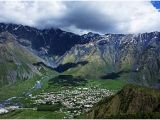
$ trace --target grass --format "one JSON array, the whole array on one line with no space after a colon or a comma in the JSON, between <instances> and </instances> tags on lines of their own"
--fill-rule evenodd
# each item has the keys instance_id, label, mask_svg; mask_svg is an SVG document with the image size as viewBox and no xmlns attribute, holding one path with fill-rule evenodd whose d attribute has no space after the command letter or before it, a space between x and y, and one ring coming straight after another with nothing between
<instances>
[{"instance_id":1,"label":"grass","mask_svg":"<svg viewBox=\"0 0 160 120\"><path fill-rule=\"evenodd\" d=\"M47 88L48 88L48 80L56 74L52 73L52 75L50 72L50 76L49 74L47 75L43 75L41 76L37 75L32 78L33 79L24 80L26 81L18 80L19 81L14 84L10 85L5 85L5 86L0 88L0 102L1 102L7 99L15 96L19 96L23 95L24 92L28 92L28 90L30 90L35 85L36 81L41 81L42 85L42 88L32 93L34 94L38 94L42 92Z\"/></svg>"},{"instance_id":2,"label":"grass","mask_svg":"<svg viewBox=\"0 0 160 120\"><path fill-rule=\"evenodd\" d=\"M87 79L87 80L86 84L82 86L83 85L69 87L57 84L48 84L48 80L49 80L54 77L55 77L55 74L52 75L42 76L36 76L34 79L28 80L21 82L20 81L15 84L16 85L9 86L9 85L4 87L1 89L0 90L0 96L3 96L0 98L0 102L1 101L14 96L19 96L23 94L23 92L25 92L32 88L35 84L37 80L40 80L42 82L43 86L42 88L34 92L33 94L39 94L43 92L47 92L60 91L64 89L73 89L77 87L94 87L103 88L111 90L119 90L127 83L119 78L115 80L110 79ZM0 115L0 119L6 119L4 118L11 119L61 119L67 116L65 113L54 111L43 111L45 110L39 111L31 109L19 109L21 110L17 110L4 115ZM27 108L27 106L31 107L32 105L32 101L29 100L31 99L17 99L19 100L14 102L19 102L24 104Z\"/></svg>"},{"instance_id":3,"label":"grass","mask_svg":"<svg viewBox=\"0 0 160 120\"><path fill-rule=\"evenodd\" d=\"M60 112L46 111L40 111L29 109L25 109L23 110L18 110L8 113L9 114L0 115L0 119L62 119L66 116L65 113Z\"/></svg>"},{"instance_id":4,"label":"grass","mask_svg":"<svg viewBox=\"0 0 160 120\"><path fill-rule=\"evenodd\" d=\"M37 111L58 111L61 109L59 108L65 107L59 102L60 103L56 103L52 104L51 102L47 104L41 104L37 106Z\"/></svg>"},{"instance_id":5,"label":"grass","mask_svg":"<svg viewBox=\"0 0 160 120\"><path fill-rule=\"evenodd\" d=\"M144 112L141 113L140 111L139 113L127 114L118 114L109 116L105 119L160 119L160 113L158 112L142 113Z\"/></svg>"},{"instance_id":6,"label":"grass","mask_svg":"<svg viewBox=\"0 0 160 120\"><path fill-rule=\"evenodd\" d=\"M123 88L128 82L127 79L128 81L129 77L128 73L122 73L124 74L120 74L120 76L114 79L100 79L102 78L96 79L92 78L88 79L88 84L87 82L86 87L96 87L94 86L101 88L109 89L110 90L119 90Z\"/></svg>"},{"instance_id":7,"label":"grass","mask_svg":"<svg viewBox=\"0 0 160 120\"><path fill-rule=\"evenodd\" d=\"M82 88L86 87L88 88L92 87L96 87L104 89L113 90L119 90L128 83L122 80L113 80L109 79L111 80L97 79L87 79L87 82L86 83L82 85L82 84L77 85L79 86L72 86L72 88L70 88L64 85L60 84L55 84L55 83L48 85L48 86L44 91L46 92L59 91L63 89L73 89L77 87L81 87Z\"/></svg>"},{"instance_id":8,"label":"grass","mask_svg":"<svg viewBox=\"0 0 160 120\"><path fill-rule=\"evenodd\" d=\"M18 96L22 95L23 93L24 92L32 88L36 81L40 79L40 76L35 76L34 78L29 80L23 81L19 81L16 83L12 85L7 85L1 88L0 89L0 97L1 95L0 100L1 103L2 101L7 99L11 97Z\"/></svg>"},{"instance_id":9,"label":"grass","mask_svg":"<svg viewBox=\"0 0 160 120\"><path fill-rule=\"evenodd\" d=\"M46 92L59 91L63 89L67 89L68 88L62 85L53 84L51 85L48 84L48 80L54 77L58 74L51 74L50 72L50 75L42 76L38 76L38 75L33 78L33 79L22 81L19 80L18 82L12 85L7 85L1 88L0 89L0 102L1 102L11 97L18 96L22 95L24 91L25 92L26 92L34 86L37 80L40 80L42 82L43 86L42 88L32 93L34 94L38 94L44 92ZM80 87L93 87L96 86L100 88L105 88L111 90L118 90L122 88L127 82L125 82L126 77L128 77L125 75L123 75L116 79L91 79L93 78L87 79L87 82L82 86L80 84Z\"/></svg>"},{"instance_id":10,"label":"grass","mask_svg":"<svg viewBox=\"0 0 160 120\"><path fill-rule=\"evenodd\" d=\"M33 104L33 100L31 98L27 97L20 97L22 98L18 98L12 99L12 103L21 104L22 104L24 108L32 108L36 106Z\"/></svg>"},{"instance_id":11,"label":"grass","mask_svg":"<svg viewBox=\"0 0 160 120\"><path fill-rule=\"evenodd\" d=\"M13 40L12 42L12 40L0 45L0 62L1 60L0 67L0 86L2 89L5 85L12 84L13 84L18 81L16 80L22 81L24 80L32 77L32 75L34 75L39 74L33 68L32 63L40 61L38 60L40 59L24 47L20 46L17 42ZM10 87L9 85L8 89ZM10 36L9 34L8 36ZM17 83L16 84L17 86Z\"/></svg>"},{"instance_id":12,"label":"grass","mask_svg":"<svg viewBox=\"0 0 160 120\"><path fill-rule=\"evenodd\" d=\"M111 90L117 90L121 89L124 85L126 85L127 82L120 80L107 80L97 79L99 80L95 79L97 80L89 80L87 84L86 83L86 87L94 87L103 88Z\"/></svg>"}]
</instances>

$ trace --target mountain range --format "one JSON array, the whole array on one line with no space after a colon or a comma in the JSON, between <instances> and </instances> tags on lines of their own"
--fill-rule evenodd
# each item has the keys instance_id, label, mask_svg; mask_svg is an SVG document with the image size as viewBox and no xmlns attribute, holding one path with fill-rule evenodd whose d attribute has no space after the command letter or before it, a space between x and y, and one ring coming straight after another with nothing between
<instances>
[{"instance_id":1,"label":"mountain range","mask_svg":"<svg viewBox=\"0 0 160 120\"><path fill-rule=\"evenodd\" d=\"M133 34L109 34L109 33L102 35L90 32L87 34L79 35L56 28L46 29L39 29L32 27L20 25L0 23L0 90L1 102L0 107L3 106L15 104L14 102L23 106L38 107L33 104L34 97L31 95L40 95L46 94L48 95L54 93L53 91L68 91L69 95L72 89L85 90L94 90L93 95L99 95L98 91L107 91L113 93L113 96L105 97L97 103L94 104L93 107L83 115L84 118L159 118L160 116L159 111L160 101L159 87L160 89L160 32L156 32ZM18 117L20 112L16 111L15 118ZM12 118L12 111L6 118ZM70 112L69 116L74 117L76 116ZM64 108L65 110L72 111L70 108ZM62 97L68 94L61 93ZM38 115L42 112L35 111ZM50 103L46 103L47 108ZM73 95L69 96L71 100ZM37 100L44 101L37 98Z\"/></svg>"},{"instance_id":2,"label":"mountain range","mask_svg":"<svg viewBox=\"0 0 160 120\"><path fill-rule=\"evenodd\" d=\"M36 63L40 62L56 71L60 72L59 69L60 68L62 72L69 74L79 75L90 78L103 78L107 79L110 74L113 78L122 74L126 74L126 77L124 78L127 82L136 83L147 86L159 88L160 78L159 74L160 70L160 32L156 32L137 34L109 34L101 35L89 32L91 33L80 35L82 36L76 34L60 30L61 29L42 29L42 30L31 27L21 25L9 24L0 23L0 31L2 36L0 39L1 43L1 57L4 53L8 56L17 55L11 52L19 51L20 52L25 49L24 54L27 50L27 54L31 54L32 57L25 56L26 57L24 61L28 59L32 59L37 58L42 60L34 62ZM7 44L15 44L11 50L8 50L10 46ZM4 40L8 40L8 39L13 42L9 43ZM19 56L19 58L23 58L24 56ZM86 64L78 64L82 62ZM2 74L1 78L5 78ZM28 67L33 69L35 67ZM33 71L31 70L24 70L27 71ZM18 56L14 57L18 59ZM9 38L8 36L13 36Z\"/></svg>"},{"instance_id":3,"label":"mountain range","mask_svg":"<svg viewBox=\"0 0 160 120\"><path fill-rule=\"evenodd\" d=\"M71 48L71 50L66 52L61 60L63 65L69 62L70 62L74 63L82 61L89 61L87 62L89 63L84 66L77 69L76 68L71 70L72 72L76 70L77 75L78 74L82 74L86 76L91 76L96 77L98 74L98 77L107 77L108 74L113 74L118 75L124 73L128 73L128 81L131 82L137 83L141 85L159 87L160 58L159 49L160 51L160 33L158 32L150 32L152 33L134 34L126 34L128 35L120 34L107 34L93 40L83 45L75 45L75 46Z\"/></svg>"}]
</instances>

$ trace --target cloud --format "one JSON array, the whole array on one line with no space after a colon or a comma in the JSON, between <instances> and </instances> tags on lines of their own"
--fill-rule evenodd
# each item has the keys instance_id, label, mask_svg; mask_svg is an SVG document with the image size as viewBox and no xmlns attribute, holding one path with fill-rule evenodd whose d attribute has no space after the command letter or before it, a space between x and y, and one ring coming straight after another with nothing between
<instances>
[{"instance_id":1,"label":"cloud","mask_svg":"<svg viewBox=\"0 0 160 120\"><path fill-rule=\"evenodd\" d=\"M42 2L35 1L37 2L28 1L30 2L16 1L12 1L8 2L0 2L0 9L1 7L0 16L0 22L4 22L22 24L32 26L41 27L43 21L44 27L48 24L50 24L50 23L52 19L53 23L60 17L63 16L63 11L65 10L65 6L60 2L46 2L40 1Z\"/></svg>"},{"instance_id":2,"label":"cloud","mask_svg":"<svg viewBox=\"0 0 160 120\"><path fill-rule=\"evenodd\" d=\"M94 1L41 1L32 1L24 2L26 1L14 0L16 1L0 2L0 22L11 23L21 24L35 27L40 28L46 28L57 27L69 31L76 33L82 34L91 31L102 33L136 33L143 32L160 31L160 12L148 1L135 1L137 2L122 1L116 2L118 1L102 1L98 2Z\"/></svg>"}]
</instances>

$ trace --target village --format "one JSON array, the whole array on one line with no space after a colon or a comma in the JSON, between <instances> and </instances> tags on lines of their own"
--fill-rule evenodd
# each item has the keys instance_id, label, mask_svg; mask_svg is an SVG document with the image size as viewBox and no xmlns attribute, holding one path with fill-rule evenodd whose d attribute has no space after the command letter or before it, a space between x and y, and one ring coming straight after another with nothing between
<instances>
[{"instance_id":1,"label":"village","mask_svg":"<svg viewBox=\"0 0 160 120\"><path fill-rule=\"evenodd\" d=\"M93 105L105 97L113 95L115 92L114 90L102 89L103 88L93 87L76 87L73 89L65 89L60 91L52 92L46 92L35 95L29 94L28 96L32 103L35 107L33 108L25 108L18 106L10 106L3 108L0 109L0 114L6 114L15 110L20 109L30 109L37 110L39 105L45 105L49 104L49 106L54 105L58 103L63 104L57 110L62 112L66 114L67 117L65 118L74 118L74 117L82 114L90 110ZM14 99L16 99L15 97Z\"/></svg>"},{"instance_id":2,"label":"village","mask_svg":"<svg viewBox=\"0 0 160 120\"><path fill-rule=\"evenodd\" d=\"M44 104L49 103L54 104L58 102L61 102L64 107L60 109L61 111L65 112L72 118L73 116L77 116L81 114L82 113L86 112L96 103L103 98L109 96L113 95L114 91L94 87L92 88L77 88L73 90L74 89L68 90L70 89L60 91L58 92L42 93L38 95L32 96L30 96L31 98L34 102L34 104L38 105L39 104Z\"/></svg>"}]
</instances>

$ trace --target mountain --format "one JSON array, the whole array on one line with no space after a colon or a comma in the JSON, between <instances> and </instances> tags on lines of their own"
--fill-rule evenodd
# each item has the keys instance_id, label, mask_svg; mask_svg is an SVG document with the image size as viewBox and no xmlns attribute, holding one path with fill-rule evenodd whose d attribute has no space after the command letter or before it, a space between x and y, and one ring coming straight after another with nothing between
<instances>
[{"instance_id":1,"label":"mountain","mask_svg":"<svg viewBox=\"0 0 160 120\"><path fill-rule=\"evenodd\" d=\"M108 78L108 76L113 76L115 79L115 76L124 76L122 79L126 81L137 83L141 85L149 86L159 88L160 86L160 54L160 33L156 32L137 34L109 34L101 35L94 33L90 33L82 35L78 35L68 32L63 31L59 29L42 29L42 30L31 27L21 25L9 24L0 23L0 32L7 31L14 35L17 41L21 45L25 47L32 53L42 58L44 63L49 67L53 68L59 72L64 72L70 74L78 75L90 78ZM86 63L84 64L78 64L80 63Z\"/></svg>"},{"instance_id":2,"label":"mountain","mask_svg":"<svg viewBox=\"0 0 160 120\"><path fill-rule=\"evenodd\" d=\"M27 95L36 89L34 94L40 94L41 92L56 91L64 88L68 89L68 83L64 83L68 80L70 90L70 86L74 87L80 85L97 89L109 89L111 87L105 87L108 85L115 89L122 87L114 87L114 86L121 86L115 83L119 80L124 86L127 82L160 89L160 32L154 32L138 34L109 34L101 35L94 33L90 33L82 35L78 35L58 29L44 29L42 30L31 27L20 25L0 23L0 91L1 101L2 101L15 96ZM116 94L108 98L108 97L95 104L93 108L84 116L87 118L155 118L160 118L160 91L154 89L132 85L127 85ZM66 87L62 87L63 82ZM113 84L107 85L111 82ZM61 86L55 86L59 84Z\"/></svg>"},{"instance_id":3,"label":"mountain","mask_svg":"<svg viewBox=\"0 0 160 120\"><path fill-rule=\"evenodd\" d=\"M63 31L59 29L53 29L55 28L50 29L46 29L40 30L42 29L37 29L33 27L26 26L13 24L8 24L0 23L0 32L2 32L7 31L16 36L20 43L27 46L31 46L31 47L39 52L39 54L47 54L51 56L54 55L62 55L68 50L76 44L81 44L84 42L81 40L81 36L68 32Z\"/></svg>"},{"instance_id":4,"label":"mountain","mask_svg":"<svg viewBox=\"0 0 160 120\"><path fill-rule=\"evenodd\" d=\"M102 118L100 119L109 118L142 118L160 118L160 91L158 90L144 87L132 85L126 85L124 88L115 95L112 96L104 99L99 102L86 114L86 118L92 119L95 118L95 119Z\"/></svg>"},{"instance_id":5,"label":"mountain","mask_svg":"<svg viewBox=\"0 0 160 120\"><path fill-rule=\"evenodd\" d=\"M64 65L68 63L76 63L85 61L89 63L88 64L82 65L75 68L69 69L65 72L67 73L85 76L95 78L107 78L108 75L116 75L127 74L127 75L126 79L130 82L139 83L137 84L159 88L160 78L160 33L158 32L150 32L152 33L134 34L112 34L100 35L102 36L95 39L93 39L88 43L81 45L76 45L69 50L69 51L64 54L60 61L61 65Z\"/></svg>"},{"instance_id":6,"label":"mountain","mask_svg":"<svg viewBox=\"0 0 160 120\"><path fill-rule=\"evenodd\" d=\"M41 75L40 68L36 66L32 65L35 63L40 62L43 60L31 52L25 47L19 44L17 40L14 35L13 35L8 32L3 32L1 33L0 34L0 86L6 85L8 84L12 84L20 80L20 81L25 80L32 78L37 75Z\"/></svg>"}]
</instances>

